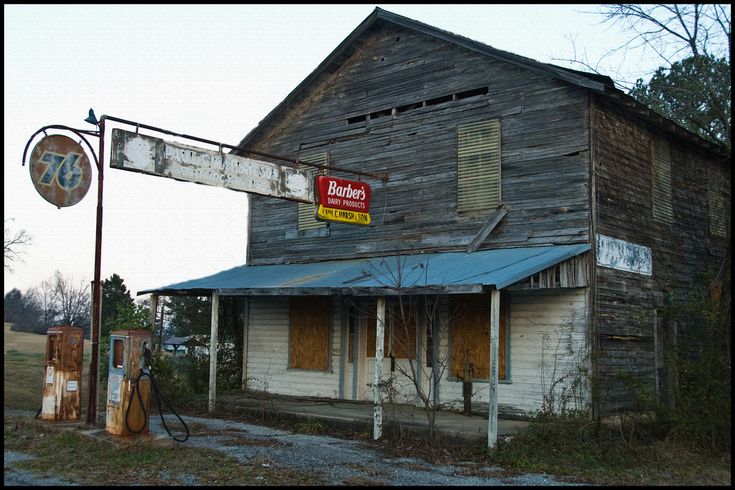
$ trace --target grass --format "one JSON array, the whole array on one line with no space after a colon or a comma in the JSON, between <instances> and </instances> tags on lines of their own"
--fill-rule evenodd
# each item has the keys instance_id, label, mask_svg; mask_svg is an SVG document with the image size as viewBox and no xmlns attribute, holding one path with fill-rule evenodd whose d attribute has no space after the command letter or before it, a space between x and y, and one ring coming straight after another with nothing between
<instances>
[{"instance_id":1,"label":"grass","mask_svg":"<svg viewBox=\"0 0 735 490\"><path fill-rule=\"evenodd\" d=\"M4 448L21 451L35 455L34 459L15 463L14 467L68 479L83 485L148 485L167 486L183 484L232 485L317 485L322 482L318 476L280 467L268 467L250 462L243 463L216 450L178 446L170 448L151 448L119 449L102 442L87 438L75 432L50 430L25 417L4 417Z\"/></svg>"},{"instance_id":2,"label":"grass","mask_svg":"<svg viewBox=\"0 0 735 490\"><path fill-rule=\"evenodd\" d=\"M730 453L717 456L708 455L694 449L690 446L668 440L626 438L621 436L618 428L605 426L600 427L586 419L574 417L559 417L551 420L547 419L531 425L530 431L506 442L501 440L496 451L485 452L486 461L519 472L547 473L576 480L580 479L594 484L622 486L637 485L731 485Z\"/></svg>"},{"instance_id":3,"label":"grass","mask_svg":"<svg viewBox=\"0 0 735 490\"><path fill-rule=\"evenodd\" d=\"M480 467L502 466L503 474L531 472L553 474L569 481L581 481L604 485L731 485L731 468L730 453L712 456L696 450L692 446L664 439L641 440L623 437L615 430L598 430L586 420L571 418L536 421L529 432L507 441L501 439L496 451L443 444L433 449L415 437L400 444L384 443L380 446L373 445L368 433L341 432L328 424L312 418L298 422L281 420L267 413L256 420L220 403L221 415L227 418L281 427L311 434L325 434L337 437L356 438L398 456L422 457L436 463L476 462ZM5 448L28 452L39 457L32 460L15 463L19 467L93 484L134 484L157 485L193 484L237 485L318 484L312 475L283 468L266 467L256 461L241 463L217 451L180 446L169 449L124 450L111 448L69 433L47 433L31 420L5 417ZM37 410L41 403L45 344L45 336L12 332L5 325L4 409ZM197 403L189 403L186 410L179 410L181 400L177 400L177 411L189 415L206 415L206 396ZM232 432L231 444L275 445L273 441L251 440L240 433ZM356 479L349 482L354 485L381 484L378 480ZM206 427L195 424L189 428L193 432L205 431ZM89 350L85 343L85 369L88 365ZM69 464L69 461L85 461L84 465ZM83 386L89 379L84 375Z\"/></svg>"},{"instance_id":4,"label":"grass","mask_svg":"<svg viewBox=\"0 0 735 490\"><path fill-rule=\"evenodd\" d=\"M4 409L30 410L37 411L42 403L45 360L46 336L32 333L14 332L10 330L11 324L4 323ZM88 375L91 346L90 341L85 341L84 350L82 381L83 386L88 386ZM81 408L85 414L88 401L88 389L82 389Z\"/></svg>"}]
</instances>

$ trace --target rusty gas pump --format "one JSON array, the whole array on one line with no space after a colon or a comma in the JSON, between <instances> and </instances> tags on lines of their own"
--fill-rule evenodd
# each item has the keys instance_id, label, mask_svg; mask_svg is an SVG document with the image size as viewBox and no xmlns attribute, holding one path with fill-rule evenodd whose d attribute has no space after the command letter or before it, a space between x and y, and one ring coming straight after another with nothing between
<instances>
[{"instance_id":1,"label":"rusty gas pump","mask_svg":"<svg viewBox=\"0 0 735 490\"><path fill-rule=\"evenodd\" d=\"M81 383L83 364L83 332L81 328L70 326L54 326L47 329L45 364L45 371L42 406L40 413L42 420L51 421L75 421L81 418Z\"/></svg>"},{"instance_id":2,"label":"rusty gas pump","mask_svg":"<svg viewBox=\"0 0 735 490\"><path fill-rule=\"evenodd\" d=\"M127 436L149 433L149 422L151 385L149 377L140 375L149 371L150 365L150 354L152 346L152 337L151 332L143 330L117 330L110 333L110 344L108 372L108 388L106 418L106 431L111 434L121 436Z\"/></svg>"}]
</instances>

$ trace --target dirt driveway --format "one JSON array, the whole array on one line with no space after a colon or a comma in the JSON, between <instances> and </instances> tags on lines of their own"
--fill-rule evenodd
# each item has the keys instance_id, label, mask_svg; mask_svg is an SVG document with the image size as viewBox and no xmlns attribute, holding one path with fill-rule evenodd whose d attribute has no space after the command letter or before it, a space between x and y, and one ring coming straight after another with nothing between
<instances>
[{"instance_id":1,"label":"dirt driveway","mask_svg":"<svg viewBox=\"0 0 735 490\"><path fill-rule=\"evenodd\" d=\"M500 467L485 467L469 462L463 462L452 465L435 465L419 458L387 458L376 448L359 441L334 438L329 436L301 434L269 427L219 419L212 419L186 416L185 420L192 429L190 439L181 444L215 449L223 452L246 464L255 464L273 468L289 468L304 474L314 475L315 482L325 482L329 485L378 485L419 486L426 485L461 486L526 486L571 485L549 475L531 474L510 476ZM67 486L75 483L46 475L35 475L23 470L13 468L13 462L29 457L16 451L5 451L4 484L28 486L43 485ZM183 471L168 476L172 485L205 485L210 482L200 481ZM152 417L151 428L154 433L165 433L158 417Z\"/></svg>"}]
</instances>

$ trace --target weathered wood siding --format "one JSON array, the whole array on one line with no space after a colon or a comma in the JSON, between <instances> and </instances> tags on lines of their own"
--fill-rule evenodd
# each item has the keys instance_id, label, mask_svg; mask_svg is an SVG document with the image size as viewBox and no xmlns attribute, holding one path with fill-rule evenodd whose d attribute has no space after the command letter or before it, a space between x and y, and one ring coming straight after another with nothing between
<instances>
[{"instance_id":1,"label":"weathered wood siding","mask_svg":"<svg viewBox=\"0 0 735 490\"><path fill-rule=\"evenodd\" d=\"M326 76L299 102L288 108L278 122L264 129L254 141L254 150L297 158L318 150L327 152L334 166L390 175L387 184L372 179L371 227L331 223L327 230L297 231L297 204L254 196L251 202L250 258L252 264L319 260L379 254L385 252L451 249L466 247L495 210L463 216L457 212L457 128L459 124L496 119L501 121L502 175L502 202L512 209L479 248L586 242L589 237L589 140L587 91L513 65L420 34L392 27L377 32L337 70ZM398 112L395 108L484 87L487 93ZM384 112L388 115L350 124L347 119Z\"/></svg>"},{"instance_id":2,"label":"weathered wood siding","mask_svg":"<svg viewBox=\"0 0 735 490\"><path fill-rule=\"evenodd\" d=\"M729 190L729 174L722 162L717 162L708 154L689 145L684 145L640 122L623 115L613 107L597 100L592 111L593 164L595 175L596 233L651 248L653 271L651 276L596 266L595 308L596 312L595 333L596 350L597 402L601 415L612 414L624 409L635 408L635 398L646 390L654 390L655 369L654 332L655 311L666 309L665 295L670 294L675 304L683 302L703 287L702 276L708 272L717 272L721 266L726 244L724 239L711 235L709 230L707 200L712 182L726 182ZM652 144L666 141L670 143L673 222L669 225L655 220L652 205Z\"/></svg>"}]
</instances>

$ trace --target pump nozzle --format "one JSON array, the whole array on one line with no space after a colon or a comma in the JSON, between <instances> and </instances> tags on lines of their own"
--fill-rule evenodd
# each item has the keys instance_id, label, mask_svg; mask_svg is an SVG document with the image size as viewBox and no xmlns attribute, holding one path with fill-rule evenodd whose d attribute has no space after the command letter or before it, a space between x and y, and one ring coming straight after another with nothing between
<instances>
[{"instance_id":1,"label":"pump nozzle","mask_svg":"<svg viewBox=\"0 0 735 490\"><path fill-rule=\"evenodd\" d=\"M152 354L151 350L147 346L147 342L142 342L142 352L144 360L144 365L142 369L145 372L149 373L152 366Z\"/></svg>"}]
</instances>

